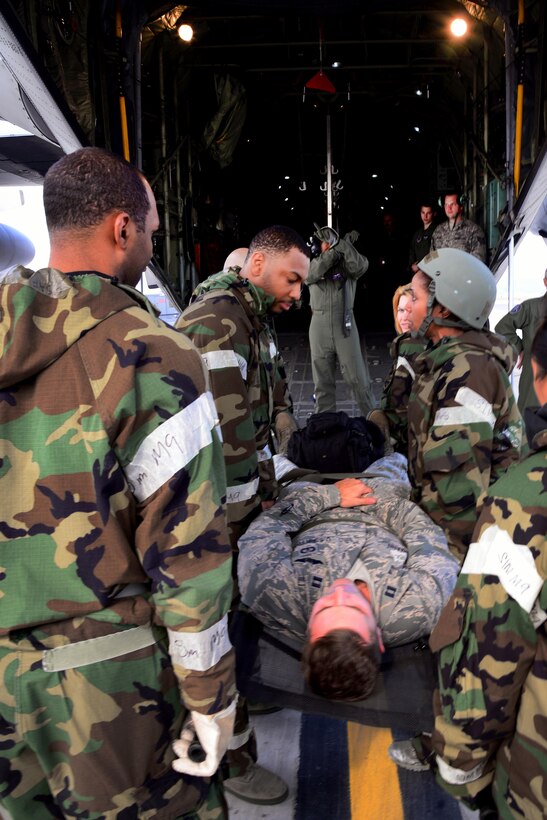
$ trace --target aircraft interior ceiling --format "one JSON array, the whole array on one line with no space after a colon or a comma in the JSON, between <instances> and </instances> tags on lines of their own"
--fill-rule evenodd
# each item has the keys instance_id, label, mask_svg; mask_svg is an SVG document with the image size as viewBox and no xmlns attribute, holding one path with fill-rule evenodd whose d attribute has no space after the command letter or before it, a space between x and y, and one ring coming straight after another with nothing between
<instances>
[{"instance_id":1,"label":"aircraft interior ceiling","mask_svg":"<svg viewBox=\"0 0 547 820\"><path fill-rule=\"evenodd\" d=\"M170 2L107 0L8 0L5 16L81 144L105 145L141 166L155 188L162 220L157 256L173 286L183 292L191 282L190 270L198 268L200 277L208 274L231 247L246 243L256 230L275 221L292 225L307 237L317 222L374 234L386 212L392 213L403 231L416 224L419 199L455 187L463 191L468 215L486 225L492 253L505 227L499 218L517 199L513 163L516 88L523 78L520 186L545 140L545 7L539 0L336 0L277 0L174 4ZM37 163L37 146L29 147L38 177L64 146L49 122L41 129L44 161ZM19 145L15 158L1 138L0 172L28 167ZM457 39L448 30L456 15L467 21L467 35ZM177 31L182 22L193 27L192 42L184 42ZM517 25L521 5L526 25ZM28 115L28 101L18 100Z\"/></svg>"}]
</instances>

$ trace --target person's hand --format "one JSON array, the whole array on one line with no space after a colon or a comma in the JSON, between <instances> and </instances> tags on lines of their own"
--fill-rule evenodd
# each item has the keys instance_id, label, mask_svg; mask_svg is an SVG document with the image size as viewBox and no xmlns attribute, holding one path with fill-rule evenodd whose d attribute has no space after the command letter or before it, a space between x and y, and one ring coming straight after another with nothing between
<instances>
[{"instance_id":1,"label":"person's hand","mask_svg":"<svg viewBox=\"0 0 547 820\"><path fill-rule=\"evenodd\" d=\"M172 768L177 772L199 777L210 777L215 773L227 749L233 734L237 697L227 708L215 714L207 715L192 711L183 728L180 739L173 743L173 749L178 758L172 762ZM189 748L197 736L204 758L200 763L189 756Z\"/></svg>"},{"instance_id":2,"label":"person's hand","mask_svg":"<svg viewBox=\"0 0 547 820\"><path fill-rule=\"evenodd\" d=\"M272 499L268 500L262 500L261 503L261 507L262 511L266 511L268 510L274 505L275 501Z\"/></svg>"},{"instance_id":3,"label":"person's hand","mask_svg":"<svg viewBox=\"0 0 547 820\"><path fill-rule=\"evenodd\" d=\"M356 230L352 230L345 235L344 239L352 243L353 244L358 240L360 233Z\"/></svg>"},{"instance_id":4,"label":"person's hand","mask_svg":"<svg viewBox=\"0 0 547 820\"><path fill-rule=\"evenodd\" d=\"M340 506L345 508L358 506L375 504L377 500L372 494L372 489L364 484L360 479L354 478L347 478L334 483L340 494Z\"/></svg>"}]
</instances>

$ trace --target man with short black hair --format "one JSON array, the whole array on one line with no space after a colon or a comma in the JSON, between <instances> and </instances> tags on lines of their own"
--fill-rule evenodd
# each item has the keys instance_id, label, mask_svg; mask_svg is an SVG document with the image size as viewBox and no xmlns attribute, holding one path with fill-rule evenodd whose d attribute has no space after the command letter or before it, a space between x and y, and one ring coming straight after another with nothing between
<instances>
[{"instance_id":1,"label":"man with short black hair","mask_svg":"<svg viewBox=\"0 0 547 820\"><path fill-rule=\"evenodd\" d=\"M239 580L243 604L276 636L304 647L305 676L314 691L327 697L341 699L362 699L372 690L383 645L400 645L429 634L450 596L457 578L458 562L450 555L443 532L409 499L410 489L404 456L395 453L373 462L362 478L346 478L331 485L297 481L284 488L275 506L258 517L239 540ZM279 479L290 477L295 465L276 456Z\"/></svg>"},{"instance_id":2,"label":"man with short black hair","mask_svg":"<svg viewBox=\"0 0 547 820\"><path fill-rule=\"evenodd\" d=\"M412 237L410 244L409 255L409 267L415 273L418 269L418 262L428 254L430 250L432 236L436 225L435 221L436 213L434 205L429 200L424 200L420 208L420 216L422 223L422 227L417 230Z\"/></svg>"},{"instance_id":3,"label":"man with short black hair","mask_svg":"<svg viewBox=\"0 0 547 820\"><path fill-rule=\"evenodd\" d=\"M224 270L201 283L193 294L192 300L179 319L176 327L192 340L200 352L209 372L212 392L221 426L227 481L227 513L234 556L234 576L237 562L237 539L260 512L273 504L278 493L273 464L273 429L280 437L289 430L279 430L278 421L292 422L292 404L282 359L279 353L269 315L287 311L300 299L302 283L307 279L309 264L309 249L300 235L287 226L272 226L259 232L252 240L242 266ZM257 764L254 737L250 729L245 709L240 703L236 719L235 734L228 757L231 775L225 782L226 790L249 802L260 804L274 804L286 799L288 789L280 778Z\"/></svg>"},{"instance_id":4,"label":"man with short black hair","mask_svg":"<svg viewBox=\"0 0 547 820\"><path fill-rule=\"evenodd\" d=\"M152 236L160 225L153 193L142 174L122 159L100 148L84 148L59 160L44 177L44 204L51 242L49 267L35 272L18 266L0 278L3 342L0 351L0 457L2 563L0 617L2 804L14 818L82 816L95 817L198 817L204 806L227 818L225 801L215 773L232 735L236 700L233 650L227 635L227 612L231 598L231 554L224 512L225 482L216 413L202 361L191 342L159 321L143 296L134 288L152 255ZM189 740L197 733L206 758L200 764L188 759ZM182 728L188 715L194 728Z\"/></svg>"}]
</instances>

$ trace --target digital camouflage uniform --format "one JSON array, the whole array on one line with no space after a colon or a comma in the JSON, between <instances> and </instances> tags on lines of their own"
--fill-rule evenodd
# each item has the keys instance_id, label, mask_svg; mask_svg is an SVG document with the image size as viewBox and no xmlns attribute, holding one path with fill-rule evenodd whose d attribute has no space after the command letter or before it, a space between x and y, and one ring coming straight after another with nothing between
<instances>
[{"instance_id":1,"label":"digital camouflage uniform","mask_svg":"<svg viewBox=\"0 0 547 820\"><path fill-rule=\"evenodd\" d=\"M410 486L406 472L406 458L400 454L392 454L375 462L363 475L363 481L372 488L378 500L374 505L341 509L339 490L333 485L324 485L308 482L296 482L283 489L276 505L259 516L240 539L239 577L242 599L256 617L272 631L283 637L301 642L305 639L308 621L313 605L334 580L346 577L367 581L372 593L375 611L384 642L390 646L405 643L430 633L453 589L458 571L458 562L449 553L443 532L409 499Z\"/></svg>"},{"instance_id":2,"label":"digital camouflage uniform","mask_svg":"<svg viewBox=\"0 0 547 820\"><path fill-rule=\"evenodd\" d=\"M504 336L516 349L519 354L523 354L521 373L518 386L518 405L522 415L526 407L539 407L533 384L533 377L530 353L533 340L536 332L545 314L547 306L547 296L542 297L526 300L512 308L495 326L495 332ZM522 331L522 339L516 332L517 328Z\"/></svg>"},{"instance_id":3,"label":"digital camouflage uniform","mask_svg":"<svg viewBox=\"0 0 547 820\"><path fill-rule=\"evenodd\" d=\"M309 273L306 283L309 287L312 316L309 331L310 350L316 401L316 412L336 411L336 360L338 360L343 378L350 387L362 414L366 414L375 407L375 402L366 361L363 357L358 330L356 326L353 310L357 280L368 270L368 260L357 251L349 239L340 239L338 243L311 260Z\"/></svg>"},{"instance_id":4,"label":"digital camouflage uniform","mask_svg":"<svg viewBox=\"0 0 547 820\"><path fill-rule=\"evenodd\" d=\"M431 241L431 251L443 248L454 248L462 250L471 254L479 259L483 262L486 262L486 242L484 232L477 223L465 218L460 218L452 228L448 220L442 223L436 227L433 233Z\"/></svg>"},{"instance_id":5,"label":"digital camouflage uniform","mask_svg":"<svg viewBox=\"0 0 547 820\"><path fill-rule=\"evenodd\" d=\"M231 555L223 508L225 486L216 414L200 358L187 339L162 324L134 289L115 285L117 280L88 272L66 275L49 268L34 273L18 267L0 280L0 499L0 643L1 801L14 818L84 817L89 820L126 818L223 817L223 798L214 782L173 772L171 742L179 736L187 710L213 714L228 706L235 693L233 653L226 635L226 614L231 598Z\"/></svg>"},{"instance_id":6,"label":"digital camouflage uniform","mask_svg":"<svg viewBox=\"0 0 547 820\"><path fill-rule=\"evenodd\" d=\"M209 371L212 392L220 420L227 479L227 509L232 548L237 549L237 540L248 524L260 512L262 500L276 499L278 491L272 459L272 426L278 412L292 408L283 362L266 315L274 300L261 289L239 275L234 268L211 277L197 287L192 302L183 312L176 325L196 345Z\"/></svg>"},{"instance_id":7,"label":"digital camouflage uniform","mask_svg":"<svg viewBox=\"0 0 547 820\"><path fill-rule=\"evenodd\" d=\"M435 704L436 722L433 741L439 764L439 781L453 796L472 797L493 782L493 793L500 818L545 819L547 803L547 539L547 405L535 413L527 411L528 435L533 452L520 463L513 466L490 489L490 496L486 501L453 596L431 637L431 648L439 652L439 678L440 696Z\"/></svg>"},{"instance_id":8,"label":"digital camouflage uniform","mask_svg":"<svg viewBox=\"0 0 547 820\"><path fill-rule=\"evenodd\" d=\"M426 348L427 342L423 337L413 338L409 331L396 337L390 347L390 354L392 361L392 366L384 384L380 406L388 420L390 436L394 441L394 448L406 455L408 448L408 419L407 414L408 400L410 395L415 374L413 366L414 360Z\"/></svg>"},{"instance_id":9,"label":"digital camouflage uniform","mask_svg":"<svg viewBox=\"0 0 547 820\"><path fill-rule=\"evenodd\" d=\"M488 331L469 330L457 337L446 337L427 349L414 360L415 377L408 405L409 474L413 489L413 498L444 530L451 550L461 561L464 557L479 513L490 485L520 456L522 421L508 379L515 362L515 350L501 337Z\"/></svg>"}]
</instances>

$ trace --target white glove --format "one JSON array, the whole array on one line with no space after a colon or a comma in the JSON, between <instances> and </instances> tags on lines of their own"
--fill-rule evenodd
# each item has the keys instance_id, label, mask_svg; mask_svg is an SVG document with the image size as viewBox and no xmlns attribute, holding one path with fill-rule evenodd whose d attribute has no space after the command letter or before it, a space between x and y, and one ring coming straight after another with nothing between
<instances>
[{"instance_id":1,"label":"white glove","mask_svg":"<svg viewBox=\"0 0 547 820\"><path fill-rule=\"evenodd\" d=\"M210 777L215 773L227 749L233 734L237 696L226 709L211 715L205 715L192 710L183 728L180 739L173 743L173 749L178 758L172 764L173 769L178 772L200 777ZM205 754L205 759L201 762L194 762L188 755L189 746L196 736Z\"/></svg>"}]
</instances>

